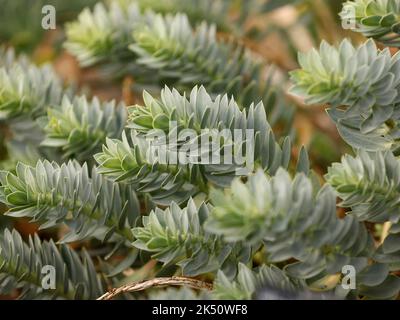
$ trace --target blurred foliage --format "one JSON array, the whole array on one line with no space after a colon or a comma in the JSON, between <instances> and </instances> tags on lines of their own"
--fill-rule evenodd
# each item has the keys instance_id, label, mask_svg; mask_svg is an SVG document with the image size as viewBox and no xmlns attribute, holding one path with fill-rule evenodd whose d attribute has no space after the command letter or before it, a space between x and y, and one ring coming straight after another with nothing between
<instances>
[{"instance_id":1,"label":"blurred foliage","mask_svg":"<svg viewBox=\"0 0 400 320\"><path fill-rule=\"evenodd\" d=\"M91 6L98 1L94 0L42 0L0 0L0 19L1 23L0 34L0 41L7 43L19 51L31 51L38 45L43 38L45 31L42 27L42 17L43 19L42 8L45 5L54 5L57 15L57 23L62 24L67 21L74 19L79 12L86 6Z\"/></svg>"}]
</instances>

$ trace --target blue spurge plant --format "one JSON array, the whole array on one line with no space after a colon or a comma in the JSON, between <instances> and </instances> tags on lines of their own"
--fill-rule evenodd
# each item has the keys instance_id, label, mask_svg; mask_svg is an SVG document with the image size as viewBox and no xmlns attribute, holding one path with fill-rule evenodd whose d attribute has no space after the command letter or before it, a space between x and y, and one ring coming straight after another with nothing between
<instances>
[{"instance_id":1,"label":"blue spurge plant","mask_svg":"<svg viewBox=\"0 0 400 320\"><path fill-rule=\"evenodd\" d=\"M51 147L59 147L65 158L74 158L80 161L90 161L94 152L99 150L106 137L119 137L123 130L127 116L124 104L116 105L115 101L101 103L96 97L91 102L85 97L75 97L73 102L65 95L60 106L48 109L47 116L43 120L43 126L45 134L45 138L40 145Z\"/></svg>"},{"instance_id":2,"label":"blue spurge plant","mask_svg":"<svg viewBox=\"0 0 400 320\"><path fill-rule=\"evenodd\" d=\"M321 104L326 106L329 115L336 125L343 139L354 149L355 155L344 155L340 163L333 163L325 177L327 181L335 190L338 197L342 200L339 205L346 209L346 217L352 217L362 223L372 223L376 226L386 228L378 244L374 246L371 258L376 262L368 268L397 272L399 265L396 258L397 246L397 228L399 217L397 212L398 200L398 142L399 82L399 55L388 48L378 48L374 41L370 39L360 45L354 45L347 38L337 47L322 42L319 52L315 50L298 55L301 69L292 72L291 76L294 83L291 92L304 98L306 103L316 105ZM396 47L398 43L398 18L400 1L368 1L349 1L344 4L341 16L344 21L351 18L355 20L355 30L388 46ZM388 287L399 280L396 276L392 275L381 283ZM369 295L372 291L380 297L382 292L368 289Z\"/></svg>"},{"instance_id":3,"label":"blue spurge plant","mask_svg":"<svg viewBox=\"0 0 400 320\"><path fill-rule=\"evenodd\" d=\"M338 45L322 41L319 49L299 54L299 68L291 72L290 98L285 95L287 80L283 66L272 67L249 43L254 40L245 31L245 20L257 10L270 13L283 4L301 5L302 1L247 1L236 1L236 6L225 0L197 2L191 1L114 0L99 3L82 11L75 20L66 23L64 47L87 72L111 88L122 88L123 96L97 95L96 85L82 86L66 83L50 64L36 65L30 58L5 48L0 50L0 132L1 142L0 201L4 205L7 228L0 219L0 297L36 299L397 299L400 290L400 56L394 48L399 44L400 2L396 0L358 0L345 2L340 16L344 22L354 21L354 31L371 38L358 45L355 40L342 39ZM318 106L325 108L339 134L348 145L347 153L324 167L318 163L318 153L303 136L308 127L299 121L317 113ZM56 270L52 287L42 284L45 270ZM241 12L230 22L230 12L239 8ZM178 287L142 289L173 284ZM33 228L26 237L26 226Z\"/></svg>"},{"instance_id":4,"label":"blue spurge plant","mask_svg":"<svg viewBox=\"0 0 400 320\"><path fill-rule=\"evenodd\" d=\"M272 174L281 166L287 168L290 158L290 140L286 138L281 147L276 141L267 120L263 104L252 105L245 111L241 111L236 102L226 96L218 96L213 100L203 87L195 87L190 93L189 99L174 90L167 88L161 91L161 100L157 100L148 94L144 94L145 106L134 106L129 109L128 126L130 130L130 140L125 133L121 140L108 139L103 147L103 152L94 155L101 173L114 177L118 181L126 180L131 184L136 185L136 190L150 193L154 202L167 205L171 199L180 203L199 192L208 193L209 183L221 186L227 186L240 169L246 169L247 165L259 166ZM232 157L246 147L246 140L252 141L253 147L248 150L250 163L242 163L202 164L200 159L196 159L175 163L178 156L173 157L173 149L185 144L185 137L189 136L191 145L198 145L206 131L212 139L218 143L221 136L221 130L225 130L224 147L221 152L232 152ZM154 130L159 130L170 139L165 151L170 154L164 161L159 157L146 157L150 150L151 146L148 141L149 134ZM252 132L241 139L234 139L234 129L241 133ZM175 142L170 136L176 135ZM184 133L191 129L190 135ZM219 145L215 147L221 149Z\"/></svg>"},{"instance_id":5,"label":"blue spurge plant","mask_svg":"<svg viewBox=\"0 0 400 320\"><path fill-rule=\"evenodd\" d=\"M282 90L278 87L270 84L273 73L256 56L233 39L222 40L217 37L216 25L205 22L192 26L187 15L183 13L170 14L153 12L151 4L147 10L140 9L140 1L129 1L124 5L113 2L109 7L99 3L92 11L86 10L79 16L79 20L67 25L67 41L65 46L79 61L83 67L101 63L107 69L111 70L110 75L131 74L140 85L151 88L169 85L181 90L190 90L197 85L204 85L209 93L214 95L226 93L235 97L241 108L263 100L271 122L290 122L292 109L289 105L283 106ZM155 9L163 11L155 5Z\"/></svg>"},{"instance_id":6,"label":"blue spurge plant","mask_svg":"<svg viewBox=\"0 0 400 320\"><path fill-rule=\"evenodd\" d=\"M382 43L388 46L397 47L400 45L399 39L400 31L400 1L396 0L358 0L354 1L347 1L343 6L343 10L340 14L342 19L348 19L350 23L352 22L356 24L355 31L363 34L364 36L373 38Z\"/></svg>"},{"instance_id":7,"label":"blue spurge plant","mask_svg":"<svg viewBox=\"0 0 400 320\"><path fill-rule=\"evenodd\" d=\"M329 106L328 113L336 124L340 134L351 146L373 151L390 149L395 152L398 147L397 143L398 137L398 112L399 98L398 93L400 81L398 70L400 66L400 55L391 56L389 49L379 50L371 39L360 46L354 47L348 40L344 40L337 49L324 42L322 43L319 51L314 50L304 54L299 54L299 62L302 68L292 72L292 79L295 84L291 92L303 96L308 104L325 104Z\"/></svg>"}]
</instances>

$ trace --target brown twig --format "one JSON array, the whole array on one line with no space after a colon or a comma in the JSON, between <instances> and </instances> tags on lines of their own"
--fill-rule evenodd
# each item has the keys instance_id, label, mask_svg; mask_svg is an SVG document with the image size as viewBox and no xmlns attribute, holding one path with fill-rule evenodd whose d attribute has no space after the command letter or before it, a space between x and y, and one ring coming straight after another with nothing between
<instances>
[{"instance_id":1,"label":"brown twig","mask_svg":"<svg viewBox=\"0 0 400 320\"><path fill-rule=\"evenodd\" d=\"M380 244L383 244L384 241L387 236L388 236L390 228L391 228L392 223L389 221L388 221L383 224L382 232L380 240Z\"/></svg>"},{"instance_id":2,"label":"brown twig","mask_svg":"<svg viewBox=\"0 0 400 320\"><path fill-rule=\"evenodd\" d=\"M145 280L138 282L127 284L122 286L118 288L114 288L97 299L98 300L109 300L122 293L137 291L145 290L152 287L165 286L187 286L195 289L199 289L212 290L212 284L191 278L181 277L173 276L175 277L164 277L156 278L149 280Z\"/></svg>"},{"instance_id":3,"label":"brown twig","mask_svg":"<svg viewBox=\"0 0 400 320\"><path fill-rule=\"evenodd\" d=\"M132 87L134 83L134 80L132 76L126 76L123 81L122 87L122 91L123 101L124 101L126 105L131 105L135 103L135 97L132 91Z\"/></svg>"}]
</instances>

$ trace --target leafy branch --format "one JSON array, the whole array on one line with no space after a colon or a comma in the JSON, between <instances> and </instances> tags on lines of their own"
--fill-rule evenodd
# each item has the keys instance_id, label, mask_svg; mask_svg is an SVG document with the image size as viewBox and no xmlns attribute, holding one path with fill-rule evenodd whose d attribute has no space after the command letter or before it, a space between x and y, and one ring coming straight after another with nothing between
<instances>
[{"instance_id":1,"label":"leafy branch","mask_svg":"<svg viewBox=\"0 0 400 320\"><path fill-rule=\"evenodd\" d=\"M166 87L161 93L161 100L155 99L147 93L144 94L145 106L135 106L130 109L129 126L131 130L130 141L124 133L122 140L107 139L102 152L95 155L101 173L112 176L118 181L125 180L129 183L135 185L138 191L150 193L154 202L165 205L172 201L183 202L200 191L207 193L209 182L219 186L227 186L237 173L242 171L245 176L253 164L273 175L280 166L287 167L290 159L290 139L286 138L281 147L276 141L266 118L264 107L261 102L256 106L252 105L246 110L241 111L235 101L225 96L212 99L203 87L192 89L189 99L179 93ZM204 134L204 128L212 142L201 152L206 154L195 153L195 159L182 160L177 158L179 152L184 157L193 157L192 153L188 155L188 144L198 148ZM202 156L207 156L208 161L211 161L213 153L219 153L221 158L231 155L231 163L224 164L220 162L215 164L201 162ZM156 132L161 133L161 139L167 135L167 140L150 139ZM155 146L160 146L160 153L165 153L165 159L154 151ZM239 131L240 136L235 142L235 130ZM170 128L172 121L177 123L176 128ZM243 158L241 162L235 161L238 157ZM220 130L226 130L222 136ZM170 136L176 136L175 142ZM189 136L187 129L192 129ZM179 148L186 144L186 148ZM247 151L246 157L242 154Z\"/></svg>"},{"instance_id":2,"label":"leafy branch","mask_svg":"<svg viewBox=\"0 0 400 320\"><path fill-rule=\"evenodd\" d=\"M108 240L125 242L134 240L130 230L140 213L140 206L133 190L128 186L122 186L105 179L93 168L89 177L89 171L86 165L81 166L76 162L59 165L53 162L39 160L34 168L19 162L14 173L1 171L0 176L1 185L0 190L1 201L9 207L8 215L15 217L29 217L34 221L40 223L42 228L47 228L55 226L61 223L66 223L71 231L60 241L65 242L77 241L90 237L95 237L104 241Z\"/></svg>"},{"instance_id":3,"label":"leafy branch","mask_svg":"<svg viewBox=\"0 0 400 320\"><path fill-rule=\"evenodd\" d=\"M399 36L400 36L400 0L356 0L354 1L348 1L343 4L343 9L340 15L343 21L350 25L355 22L355 25L353 31L361 33L365 36L373 38L387 46L398 47L400 46Z\"/></svg>"},{"instance_id":4,"label":"leafy branch","mask_svg":"<svg viewBox=\"0 0 400 320\"><path fill-rule=\"evenodd\" d=\"M92 160L92 155L101 150L101 146L107 137L112 138L120 137L126 122L126 110L123 104L116 104L115 101L107 102L100 102L96 97L90 101L85 97L76 97L71 101L66 95L59 106L47 109L47 117L40 118L41 127L44 128L45 138L41 143L42 146L61 148L64 158L74 158L81 162Z\"/></svg>"},{"instance_id":5,"label":"leafy branch","mask_svg":"<svg viewBox=\"0 0 400 320\"><path fill-rule=\"evenodd\" d=\"M205 221L209 215L210 210L207 205L203 204L197 208L192 199L190 200L186 208L182 209L176 204L172 203L170 207L165 210L157 209L151 212L149 216L143 216L143 227L138 227L133 229L133 234L137 240L133 243L136 248L154 253L152 257L164 263L164 265L172 265L176 264L182 268L182 274L186 276L194 276L223 269L231 278L235 275L237 262L242 262L247 263L251 257L253 248L245 243L240 243L233 245L223 242L221 238L213 235L204 230L203 226Z\"/></svg>"},{"instance_id":6,"label":"leafy branch","mask_svg":"<svg viewBox=\"0 0 400 320\"><path fill-rule=\"evenodd\" d=\"M18 232L14 230L11 233L7 228L0 237L0 294L6 294L17 288L21 289L20 298L29 299L47 298L80 299L93 299L100 295L104 289L101 281L97 274L92 260L86 251L83 251L82 258L72 249L66 245L61 245L60 249L57 248L53 241L41 241L37 235L29 238L28 243L23 242L22 238ZM42 283L43 279L42 269L46 266L53 266L56 270L55 277L55 289L43 289Z\"/></svg>"},{"instance_id":7,"label":"leafy branch","mask_svg":"<svg viewBox=\"0 0 400 320\"><path fill-rule=\"evenodd\" d=\"M291 74L294 85L291 90L292 93L305 98L307 104L329 104L328 113L337 126L339 132L346 142L356 148L362 148L369 151L392 149L395 153L398 147L399 97L398 93L400 84L400 77L397 71L400 66L400 54L391 55L389 49L379 50L371 39L358 47L354 47L349 40L344 40L337 49L323 41L319 51L313 50L307 53L299 53L299 60L302 69L294 70Z\"/></svg>"}]
</instances>

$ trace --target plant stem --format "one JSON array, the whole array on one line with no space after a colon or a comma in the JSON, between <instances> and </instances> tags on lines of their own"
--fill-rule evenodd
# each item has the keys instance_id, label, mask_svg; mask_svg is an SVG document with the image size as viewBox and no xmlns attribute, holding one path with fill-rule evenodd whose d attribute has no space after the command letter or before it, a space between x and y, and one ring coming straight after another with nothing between
<instances>
[{"instance_id":1,"label":"plant stem","mask_svg":"<svg viewBox=\"0 0 400 320\"><path fill-rule=\"evenodd\" d=\"M145 280L124 285L118 288L114 288L97 299L98 300L110 300L119 294L136 291L141 291L153 287L163 286L167 285L174 286L187 286L195 289L199 289L212 290L213 286L209 283L194 279L185 277L161 277L149 280Z\"/></svg>"}]
</instances>

